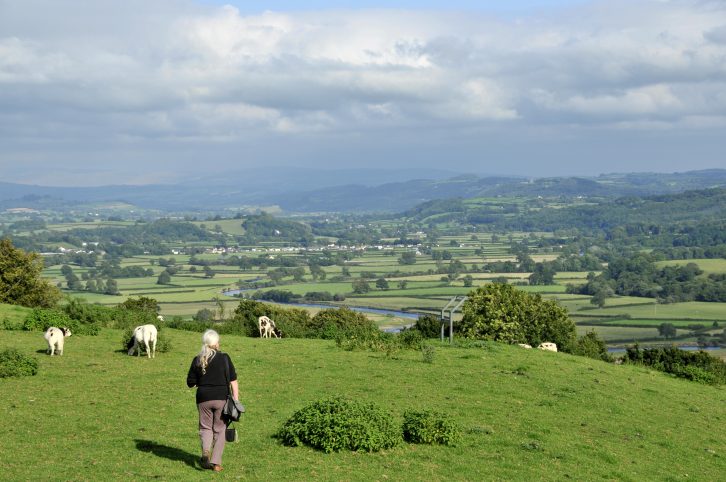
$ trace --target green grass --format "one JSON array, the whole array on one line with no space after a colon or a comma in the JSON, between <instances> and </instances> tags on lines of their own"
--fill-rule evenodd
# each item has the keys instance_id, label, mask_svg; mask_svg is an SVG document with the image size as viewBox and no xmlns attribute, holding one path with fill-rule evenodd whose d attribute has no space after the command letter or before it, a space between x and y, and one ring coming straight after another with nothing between
<instances>
[{"instance_id":1,"label":"green grass","mask_svg":"<svg viewBox=\"0 0 726 482\"><path fill-rule=\"evenodd\" d=\"M7 322L11 326L15 326L22 323L31 311L31 309L25 307L0 303L0 323Z\"/></svg>"},{"instance_id":2,"label":"green grass","mask_svg":"<svg viewBox=\"0 0 726 482\"><path fill-rule=\"evenodd\" d=\"M643 368L611 365L584 358L499 345L483 348L457 349L438 346L434 364L423 363L420 352L406 351L392 358L377 353L340 351L333 342L288 339L266 340L222 336L222 349L230 352L239 372L241 398L248 410L239 426L240 442L226 446L223 473L214 476L226 480L647 480L720 480L726 470L726 432L720 429L724 422L724 389L700 385ZM165 330L175 349L152 360L127 356L117 351L120 331L103 330L98 337L72 337L67 341L65 356L52 358L36 352L45 348L41 333L0 332L0 349L11 346L39 358L41 372L32 378L0 380L0 430L4 435L1 465L3 480L176 480L208 480L213 475L197 468L199 449L194 392L183 385L187 367L199 346L199 334ZM456 447L405 445L380 453L348 453L326 454L306 448L283 448L271 435L296 410L314 399L338 394L387 407L399 420L405 409L432 409L445 412L464 428L463 441Z\"/></svg>"},{"instance_id":3,"label":"green grass","mask_svg":"<svg viewBox=\"0 0 726 482\"><path fill-rule=\"evenodd\" d=\"M682 302L684 303L662 304L654 304L631 306L607 306L603 309L590 310L583 313L595 315L612 315L625 313L629 314L633 318L655 318L667 320L672 319L709 320L726 321L726 303L692 302ZM646 298L639 298L645 302L650 300Z\"/></svg>"}]
</instances>

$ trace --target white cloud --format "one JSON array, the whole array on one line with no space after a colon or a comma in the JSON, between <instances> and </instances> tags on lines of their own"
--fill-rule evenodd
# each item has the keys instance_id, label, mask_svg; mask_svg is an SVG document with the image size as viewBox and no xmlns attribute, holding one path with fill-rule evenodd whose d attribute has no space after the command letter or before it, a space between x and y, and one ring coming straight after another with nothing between
<instances>
[{"instance_id":1,"label":"white cloud","mask_svg":"<svg viewBox=\"0 0 726 482\"><path fill-rule=\"evenodd\" d=\"M581 125L606 130L638 125L640 130L716 129L726 115L726 5L707 1L606 0L541 16L505 20L479 14L377 10L242 14L236 8L200 6L181 0L116 2L100 0L93 5L69 0L78 13L62 8L56 0L39 0L8 5L0 22L0 138L17 142L82 142L86 140L144 140L243 141L328 135L330 140L341 133L384 131L389 138L396 130L455 129L501 128L498 135L515 125L518 137L544 129Z\"/></svg>"}]
</instances>

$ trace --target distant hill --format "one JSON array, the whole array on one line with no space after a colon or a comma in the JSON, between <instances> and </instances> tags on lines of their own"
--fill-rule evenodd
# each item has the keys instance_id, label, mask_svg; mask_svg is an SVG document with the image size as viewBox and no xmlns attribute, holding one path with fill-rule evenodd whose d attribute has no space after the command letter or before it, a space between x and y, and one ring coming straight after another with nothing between
<instances>
[{"instance_id":1,"label":"distant hill","mask_svg":"<svg viewBox=\"0 0 726 482\"><path fill-rule=\"evenodd\" d=\"M439 222L455 222L474 225L483 224L503 230L532 231L551 231L570 228L607 231L619 227L640 225L640 229L647 231L658 231L658 226L680 223L722 223L726 218L726 188L713 188L649 196L627 196L615 198L604 198L565 205L548 203L538 199L531 199L527 203L517 204L500 202L496 200L482 203L467 201L460 198L428 201L401 212L399 216L410 220L435 224Z\"/></svg>"},{"instance_id":2,"label":"distant hill","mask_svg":"<svg viewBox=\"0 0 726 482\"><path fill-rule=\"evenodd\" d=\"M580 177L559 177L532 179L502 176L481 177L473 175L449 176L450 172L438 170L399 170L387 171L378 169L328 170L292 168L281 170L248 170L190 180L180 184L130 186L116 185L93 187L60 187L38 186L0 182L0 209L57 207L96 202L118 202L142 208L169 212L234 210L244 206L279 206L287 212L401 212L427 201L439 199L510 196L554 198L560 197L571 198L579 197L597 199L677 193L689 190L726 186L726 169L717 169L666 174L660 173L634 173L602 175L594 178Z\"/></svg>"}]
</instances>

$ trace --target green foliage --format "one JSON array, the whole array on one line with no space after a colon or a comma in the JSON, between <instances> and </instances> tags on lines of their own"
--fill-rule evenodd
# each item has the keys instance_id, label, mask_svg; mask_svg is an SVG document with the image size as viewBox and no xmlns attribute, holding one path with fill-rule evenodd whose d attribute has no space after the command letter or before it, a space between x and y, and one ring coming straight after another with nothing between
<instances>
[{"instance_id":1,"label":"green foliage","mask_svg":"<svg viewBox=\"0 0 726 482\"><path fill-rule=\"evenodd\" d=\"M44 331L53 326L60 328L66 328L70 329L73 335L97 335L99 331L99 327L97 323L83 323L78 320L70 318L70 316L60 309L48 309L36 308L27 316L23 324L23 330L30 331Z\"/></svg>"},{"instance_id":2,"label":"green foliage","mask_svg":"<svg viewBox=\"0 0 726 482\"><path fill-rule=\"evenodd\" d=\"M242 299L235 310L233 318L230 322L220 323L217 330L220 334L227 333L241 334L252 337L259 337L258 317L267 316L275 321L277 327L284 337L297 338L313 337L311 333L311 318L306 310L295 308L288 309L270 304L247 299Z\"/></svg>"},{"instance_id":3,"label":"green foliage","mask_svg":"<svg viewBox=\"0 0 726 482\"><path fill-rule=\"evenodd\" d=\"M435 359L436 351L435 346L426 344L422 344L421 347L422 358L424 363L433 364Z\"/></svg>"},{"instance_id":4,"label":"green foliage","mask_svg":"<svg viewBox=\"0 0 726 482\"><path fill-rule=\"evenodd\" d=\"M424 339L420 331L416 329L405 329L400 332L397 336L397 341L401 348L418 350L422 345Z\"/></svg>"},{"instance_id":5,"label":"green foliage","mask_svg":"<svg viewBox=\"0 0 726 482\"><path fill-rule=\"evenodd\" d=\"M612 357L608 354L606 342L594 331L590 331L578 339L572 354L583 356L608 362L612 362Z\"/></svg>"},{"instance_id":6,"label":"green foliage","mask_svg":"<svg viewBox=\"0 0 726 482\"><path fill-rule=\"evenodd\" d=\"M153 298L142 296L138 298L129 298L117 306L120 308L152 314L155 318L160 309L158 302Z\"/></svg>"},{"instance_id":7,"label":"green foliage","mask_svg":"<svg viewBox=\"0 0 726 482\"><path fill-rule=\"evenodd\" d=\"M441 318L432 314L426 314L420 316L413 327L420 332L424 338L440 338Z\"/></svg>"},{"instance_id":8,"label":"green foliage","mask_svg":"<svg viewBox=\"0 0 726 482\"><path fill-rule=\"evenodd\" d=\"M407 410L403 414L404 421L402 426L403 436L404 440L410 443L421 444L434 444L454 446L461 441L461 431L458 425L452 420L444 414L430 410L419 411Z\"/></svg>"},{"instance_id":9,"label":"green foliage","mask_svg":"<svg viewBox=\"0 0 726 482\"><path fill-rule=\"evenodd\" d=\"M336 339L341 333L352 332L356 333L373 332L377 332L378 328L365 314L352 310L345 306L337 308L324 309L318 312L311 320L311 331L310 336L325 339Z\"/></svg>"},{"instance_id":10,"label":"green foliage","mask_svg":"<svg viewBox=\"0 0 726 482\"><path fill-rule=\"evenodd\" d=\"M357 279L352 282L352 287L353 293L358 294L363 294L368 293L371 289L370 284L364 279Z\"/></svg>"},{"instance_id":11,"label":"green foliage","mask_svg":"<svg viewBox=\"0 0 726 482\"><path fill-rule=\"evenodd\" d=\"M659 335L667 339L676 337L677 332L676 326L671 323L661 323L658 328Z\"/></svg>"},{"instance_id":12,"label":"green foliage","mask_svg":"<svg viewBox=\"0 0 726 482\"><path fill-rule=\"evenodd\" d=\"M31 376L37 375L38 370L38 363L36 359L23 354L13 347L0 352L0 378Z\"/></svg>"},{"instance_id":13,"label":"green foliage","mask_svg":"<svg viewBox=\"0 0 726 482\"><path fill-rule=\"evenodd\" d=\"M55 306L61 297L60 291L40 276L43 268L43 261L36 252L26 252L19 248L15 248L10 240L6 238L0 240L0 303L5 303L33 307L47 308Z\"/></svg>"},{"instance_id":14,"label":"green foliage","mask_svg":"<svg viewBox=\"0 0 726 482\"><path fill-rule=\"evenodd\" d=\"M525 343L536 346L543 342L551 342L556 343L560 351L571 352L576 338L575 324L569 318L566 310L554 301L545 300L538 294L530 294L506 284L490 284L478 288L469 293L468 298L462 307L463 318L459 325L460 334L468 338L498 341L508 343Z\"/></svg>"},{"instance_id":15,"label":"green foliage","mask_svg":"<svg viewBox=\"0 0 726 482\"><path fill-rule=\"evenodd\" d=\"M401 434L392 416L374 404L355 401L340 397L332 397L314 402L297 411L283 425L275 435L284 445L291 446L306 445L329 453L344 450L373 452L394 447L401 442Z\"/></svg>"},{"instance_id":16,"label":"green foliage","mask_svg":"<svg viewBox=\"0 0 726 482\"><path fill-rule=\"evenodd\" d=\"M640 364L684 378L691 380L715 385L726 384L726 362L710 355L704 351L691 352L678 349L676 346L646 349L641 350L637 344L627 349L623 360L628 363Z\"/></svg>"},{"instance_id":17,"label":"green foliage","mask_svg":"<svg viewBox=\"0 0 726 482\"><path fill-rule=\"evenodd\" d=\"M383 332L377 329L371 329L363 326L359 326L339 332L335 339L337 346L347 351L362 350L391 353L398 349L397 342L393 334Z\"/></svg>"}]
</instances>

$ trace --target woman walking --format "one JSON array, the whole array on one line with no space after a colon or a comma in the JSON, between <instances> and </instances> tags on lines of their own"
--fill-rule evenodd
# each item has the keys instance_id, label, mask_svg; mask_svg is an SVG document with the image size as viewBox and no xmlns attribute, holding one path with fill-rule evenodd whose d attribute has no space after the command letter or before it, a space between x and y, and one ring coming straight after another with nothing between
<instances>
[{"instance_id":1,"label":"woman walking","mask_svg":"<svg viewBox=\"0 0 726 482\"><path fill-rule=\"evenodd\" d=\"M224 450L226 425L221 416L227 398L229 387L228 383L231 384L233 398L238 401L238 390L237 375L233 364L229 356L219 350L219 336L217 332L211 329L204 332L202 339L203 343L200 352L192 361L187 377L187 385L191 388L197 386L196 401L199 413L199 431L202 448L201 464L203 468L210 469L218 472L222 470L222 455Z\"/></svg>"}]
</instances>

